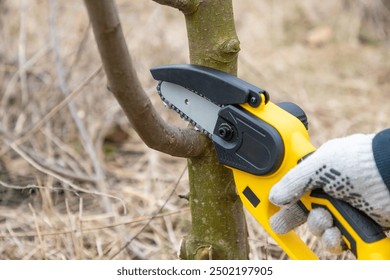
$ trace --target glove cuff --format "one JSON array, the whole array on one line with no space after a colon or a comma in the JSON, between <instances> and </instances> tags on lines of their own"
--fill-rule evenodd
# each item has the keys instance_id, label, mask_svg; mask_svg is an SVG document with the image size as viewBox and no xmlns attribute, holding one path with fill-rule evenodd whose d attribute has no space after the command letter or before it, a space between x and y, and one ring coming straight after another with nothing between
<instances>
[{"instance_id":1,"label":"glove cuff","mask_svg":"<svg viewBox=\"0 0 390 280\"><path fill-rule=\"evenodd\" d=\"M390 128L382 131L375 135L373 139L372 144L373 152L376 165L383 180L390 192Z\"/></svg>"}]
</instances>

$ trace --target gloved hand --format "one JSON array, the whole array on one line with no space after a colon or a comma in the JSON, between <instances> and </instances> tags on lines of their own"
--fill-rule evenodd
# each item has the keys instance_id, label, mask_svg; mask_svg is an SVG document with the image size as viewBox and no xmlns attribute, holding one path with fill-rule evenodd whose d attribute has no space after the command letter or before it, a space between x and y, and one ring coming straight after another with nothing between
<instances>
[{"instance_id":1,"label":"gloved hand","mask_svg":"<svg viewBox=\"0 0 390 280\"><path fill-rule=\"evenodd\" d=\"M273 203L283 208L269 219L274 231L280 234L286 233L306 221L309 230L316 236L321 236L323 244L328 251L335 253L341 253L344 247L341 237L341 233L333 224L332 217L328 211L320 208L314 209L308 215L295 203L307 191L320 188L333 197L347 202L354 207L364 212L385 229L390 227L390 128L375 135L356 134L343 138L331 140L324 144L314 153L289 172L271 190L269 199Z\"/></svg>"}]
</instances>

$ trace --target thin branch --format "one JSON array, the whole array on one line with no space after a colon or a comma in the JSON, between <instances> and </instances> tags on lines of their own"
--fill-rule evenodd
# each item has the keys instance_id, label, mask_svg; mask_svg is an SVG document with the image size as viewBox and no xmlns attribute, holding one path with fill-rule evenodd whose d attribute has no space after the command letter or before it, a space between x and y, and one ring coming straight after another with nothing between
<instances>
[{"instance_id":1,"label":"thin branch","mask_svg":"<svg viewBox=\"0 0 390 280\"><path fill-rule=\"evenodd\" d=\"M84 182L98 184L98 180L101 180L96 177L97 176L92 176L85 174L80 174L70 171L69 171L62 167L57 166L52 163L51 163L46 160L41 156L37 155L36 152L28 151L27 148L21 149L33 160L43 167L63 177L71 180L75 180L79 182ZM108 191L109 190L103 191L100 188L99 191L103 193L107 193Z\"/></svg>"},{"instance_id":2,"label":"thin branch","mask_svg":"<svg viewBox=\"0 0 390 280\"><path fill-rule=\"evenodd\" d=\"M47 169L26 154L17 144L13 142L14 143L9 143L9 146L26 161L32 166L36 169L43 173L55 178L69 186L76 191L92 194L92 195L105 196L109 198L115 199L121 202L124 211L126 214L126 207L124 201L120 198L106 193L102 193L97 191L90 191L81 187L76 185L66 178L62 177L61 175L57 174L52 171Z\"/></svg>"},{"instance_id":3,"label":"thin branch","mask_svg":"<svg viewBox=\"0 0 390 280\"><path fill-rule=\"evenodd\" d=\"M97 181L97 186L100 192L104 193L108 192L108 186L105 180L105 175L96 152L92 141L88 133L84 124L77 114L78 109L73 101L68 102L68 108L79 132L80 138L83 145L91 161ZM50 22L50 37L55 61L56 71L59 82L59 88L61 92L65 97L69 95L70 91L67 82L66 82L63 64L60 56L59 43L56 20L57 18L57 0L50 0L49 4L50 10L49 18ZM111 213L113 210L111 204L107 198L108 197L102 197L102 203L107 213Z\"/></svg>"},{"instance_id":4,"label":"thin branch","mask_svg":"<svg viewBox=\"0 0 390 280\"><path fill-rule=\"evenodd\" d=\"M31 127L24 132L22 136L12 142L13 144L18 145L22 144L24 141L28 140L31 135L38 130L48 121L52 118L74 98L89 82L99 74L102 69L102 66L99 66L96 70L89 75L85 80L58 104L54 106L51 110ZM9 147L3 147L0 151L0 157L9 151ZM2 131L0 131L0 132L7 133Z\"/></svg>"},{"instance_id":5,"label":"thin branch","mask_svg":"<svg viewBox=\"0 0 390 280\"><path fill-rule=\"evenodd\" d=\"M82 236L83 232L84 233L103 230L116 227L144 223L142 222L147 222L151 219L161 218L164 217L183 214L191 210L187 207L184 208L168 212L150 216L140 217L124 221L111 223L102 225L77 229L78 228L72 229L65 229L57 231L44 232L40 232L40 236L44 237L47 236L52 236L70 234L77 234ZM26 232L14 232L10 229L7 230L11 233L10 234L0 233L0 239L11 238L16 238L14 239L23 238L29 238L38 236L36 231Z\"/></svg>"},{"instance_id":6,"label":"thin branch","mask_svg":"<svg viewBox=\"0 0 390 280\"><path fill-rule=\"evenodd\" d=\"M174 156L185 157L192 157L199 156L203 152L206 141L205 137L201 135L193 129L181 129L170 125L165 122L154 108L141 85L134 67L125 41L116 7L114 1L108 0L84 0L86 5L93 30L108 81L108 87L114 95L136 131L145 143L151 148Z\"/></svg>"},{"instance_id":7,"label":"thin branch","mask_svg":"<svg viewBox=\"0 0 390 280\"><path fill-rule=\"evenodd\" d=\"M194 13L199 5L200 1L198 0L152 0L155 2L159 3L159 4L168 6L179 9L181 11L185 14L190 14Z\"/></svg>"},{"instance_id":8,"label":"thin branch","mask_svg":"<svg viewBox=\"0 0 390 280\"><path fill-rule=\"evenodd\" d=\"M22 100L22 104L25 105L28 98L28 94L27 79L26 70L24 66L26 62L26 20L27 6L27 2L26 0L22 0L21 2L20 13L20 25L18 53L18 58L19 66L20 70L19 73L21 84Z\"/></svg>"},{"instance_id":9,"label":"thin branch","mask_svg":"<svg viewBox=\"0 0 390 280\"><path fill-rule=\"evenodd\" d=\"M128 248L129 245L147 228L152 221L154 219L160 214L170 199L172 197L178 186L187 169L187 168L188 167L184 168L179 177L168 196L162 205L155 214L150 217L150 218L136 234L123 246L113 255L112 255L110 259L113 259L119 255L124 249Z\"/></svg>"},{"instance_id":10,"label":"thin branch","mask_svg":"<svg viewBox=\"0 0 390 280\"><path fill-rule=\"evenodd\" d=\"M21 71L27 71L25 72L31 71L30 68L36 63L50 50L50 46L46 45L35 53L35 54L21 65L19 62L19 67L16 69L11 69L12 66L6 65L8 66L2 66L9 68L9 72L15 72L11 78L10 78L5 90L0 98L0 104L3 108L7 108L7 103L11 97L14 93L14 90L18 81L18 79L22 76Z\"/></svg>"}]
</instances>

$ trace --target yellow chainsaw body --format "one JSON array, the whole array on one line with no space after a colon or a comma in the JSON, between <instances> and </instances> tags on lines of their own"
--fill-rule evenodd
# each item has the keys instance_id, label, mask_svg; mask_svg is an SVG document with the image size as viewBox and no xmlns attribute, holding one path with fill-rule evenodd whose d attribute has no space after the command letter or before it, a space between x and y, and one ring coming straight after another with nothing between
<instances>
[{"instance_id":1,"label":"yellow chainsaw body","mask_svg":"<svg viewBox=\"0 0 390 280\"><path fill-rule=\"evenodd\" d=\"M268 219L280 209L268 200L270 190L288 171L297 165L299 160L316 150L310 141L309 135L306 129L299 119L272 103L272 101L255 108L245 104L242 107L257 117L271 125L278 131L282 138L284 145L284 155L283 160L278 170L269 175L260 176L251 174L232 168L238 193L245 207L280 246L291 259L308 260L318 259L318 257L301 238L294 230L282 235L276 234L271 227ZM301 200L304 206L310 211L313 204L322 205L326 207L332 214L335 219L342 225L349 234L348 238L343 237L347 245L351 248L350 239L355 243L357 255L357 259L390 259L390 238L384 238L372 243L364 242L329 200L310 196L309 192Z\"/></svg>"}]
</instances>

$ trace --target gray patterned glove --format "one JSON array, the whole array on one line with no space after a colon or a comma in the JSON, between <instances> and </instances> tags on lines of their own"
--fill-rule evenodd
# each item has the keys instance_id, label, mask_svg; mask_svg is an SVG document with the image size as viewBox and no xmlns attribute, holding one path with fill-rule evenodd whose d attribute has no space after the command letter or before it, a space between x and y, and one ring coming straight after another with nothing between
<instances>
[{"instance_id":1,"label":"gray patterned glove","mask_svg":"<svg viewBox=\"0 0 390 280\"><path fill-rule=\"evenodd\" d=\"M333 221L329 212L323 209L313 209L308 216L295 202L307 191L320 188L333 197L347 202L354 207L364 212L384 228L390 228L390 128L375 135L356 134L343 138L331 140L324 144L313 154L288 173L271 190L269 199L272 203L283 207L269 220L274 231L281 234L286 233L306 221L309 229L314 235L321 237L326 249L334 253L342 253L343 247L340 230L333 226Z\"/></svg>"}]
</instances>

